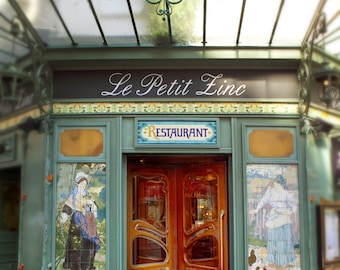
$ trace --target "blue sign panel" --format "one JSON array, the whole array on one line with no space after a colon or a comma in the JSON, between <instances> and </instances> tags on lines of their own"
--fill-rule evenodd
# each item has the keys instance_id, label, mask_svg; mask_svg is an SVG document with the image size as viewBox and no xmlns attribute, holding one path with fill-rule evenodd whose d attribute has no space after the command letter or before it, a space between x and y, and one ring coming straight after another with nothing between
<instances>
[{"instance_id":1,"label":"blue sign panel","mask_svg":"<svg viewBox=\"0 0 340 270\"><path fill-rule=\"evenodd\" d=\"M191 145L195 144L206 145L212 145L216 146L218 142L217 135L217 120L201 121L187 121L159 120L155 121L149 120L138 120L137 125L138 134L137 139L137 145L148 145L153 144L157 145L164 144L187 144Z\"/></svg>"}]
</instances>

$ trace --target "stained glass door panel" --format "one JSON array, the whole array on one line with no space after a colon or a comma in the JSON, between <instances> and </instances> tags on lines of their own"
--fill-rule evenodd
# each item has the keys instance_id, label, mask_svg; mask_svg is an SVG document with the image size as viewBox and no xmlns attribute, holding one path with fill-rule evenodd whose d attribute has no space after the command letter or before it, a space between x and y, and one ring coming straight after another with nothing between
<instances>
[{"instance_id":1,"label":"stained glass door panel","mask_svg":"<svg viewBox=\"0 0 340 270\"><path fill-rule=\"evenodd\" d=\"M193 160L189 163L182 164L180 157L178 163L167 164L164 157L162 165L128 164L128 269L168 270L177 269L191 270L200 269L213 269L217 270L227 269L227 228L225 211L226 207L226 193L225 162L216 162L197 165L198 160Z\"/></svg>"},{"instance_id":2,"label":"stained glass door panel","mask_svg":"<svg viewBox=\"0 0 340 270\"><path fill-rule=\"evenodd\" d=\"M179 254L183 254L179 259L180 265L184 265L184 269L227 269L226 248L227 237L226 230L227 226L226 207L226 189L225 166L224 162L216 162L208 165L200 164L191 164L184 167L177 173L179 180L178 191L181 195L183 204L182 214L178 221L178 242Z\"/></svg>"},{"instance_id":3,"label":"stained glass door panel","mask_svg":"<svg viewBox=\"0 0 340 270\"><path fill-rule=\"evenodd\" d=\"M132 191L133 209L132 216L132 225L134 226L132 243L133 261L133 265L156 264L164 264L168 259L168 251L169 247L168 242L168 227L166 213L166 207L168 203L168 194L166 190L167 182L167 177L162 175L141 175L137 174L133 176Z\"/></svg>"}]
</instances>

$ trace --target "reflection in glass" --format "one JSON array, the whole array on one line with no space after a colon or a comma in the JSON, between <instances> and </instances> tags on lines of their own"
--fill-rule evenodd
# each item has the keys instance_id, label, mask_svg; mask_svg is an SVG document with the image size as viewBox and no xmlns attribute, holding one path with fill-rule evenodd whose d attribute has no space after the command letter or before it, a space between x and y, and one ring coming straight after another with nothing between
<instances>
[{"instance_id":1,"label":"reflection in glass","mask_svg":"<svg viewBox=\"0 0 340 270\"><path fill-rule=\"evenodd\" d=\"M166 225L165 204L166 194L165 189L166 183L159 177L158 179L156 178L149 179L141 176L136 176L134 179L133 195L134 205L134 210L133 219L136 220L141 219L147 222L162 231L166 231Z\"/></svg>"},{"instance_id":2,"label":"reflection in glass","mask_svg":"<svg viewBox=\"0 0 340 270\"><path fill-rule=\"evenodd\" d=\"M201 265L212 267L218 267L218 243L217 238L208 234L212 233L218 219L217 208L217 182L218 176L212 173L210 173L205 176L188 176L184 183L184 200L185 204L184 219L184 227L188 242L190 243L185 255L187 261L191 264Z\"/></svg>"},{"instance_id":3,"label":"reflection in glass","mask_svg":"<svg viewBox=\"0 0 340 270\"><path fill-rule=\"evenodd\" d=\"M218 265L218 244L216 238L215 238L211 236L207 236L200 239L194 242L189 248L187 252L187 259L190 263L195 264L202 264L206 266L217 267Z\"/></svg>"},{"instance_id":4,"label":"reflection in glass","mask_svg":"<svg viewBox=\"0 0 340 270\"><path fill-rule=\"evenodd\" d=\"M142 237L139 237L133 240L133 264L135 265L140 264L153 263L164 262L166 258L166 252L164 248L158 243L155 241L151 239Z\"/></svg>"},{"instance_id":5,"label":"reflection in glass","mask_svg":"<svg viewBox=\"0 0 340 270\"><path fill-rule=\"evenodd\" d=\"M184 190L185 204L185 230L188 231L193 230L209 221L216 220L217 218L217 177L210 173L207 177L189 177L185 182Z\"/></svg>"},{"instance_id":6,"label":"reflection in glass","mask_svg":"<svg viewBox=\"0 0 340 270\"><path fill-rule=\"evenodd\" d=\"M166 219L166 200L167 196L166 189L166 183L161 176L143 176L137 175L133 177L133 220L136 222L135 229L138 234L148 235L148 237L144 236L137 236L133 241L133 264L136 265L165 262L167 256L167 252L165 248L167 241L166 232L167 228Z\"/></svg>"}]
</instances>

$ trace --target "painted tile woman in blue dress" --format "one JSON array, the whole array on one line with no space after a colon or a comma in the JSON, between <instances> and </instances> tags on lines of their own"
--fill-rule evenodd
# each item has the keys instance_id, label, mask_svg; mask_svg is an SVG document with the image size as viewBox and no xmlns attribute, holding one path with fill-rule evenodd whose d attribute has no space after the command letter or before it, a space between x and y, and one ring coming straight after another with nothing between
<instances>
[{"instance_id":1,"label":"painted tile woman in blue dress","mask_svg":"<svg viewBox=\"0 0 340 270\"><path fill-rule=\"evenodd\" d=\"M272 183L268 188L255 209L251 211L251 214L256 214L266 205L270 205L270 209L266 216L266 221L265 225L268 229L267 242L267 261L270 267L279 267L276 269L281 269L280 267L286 266L294 262L295 259L293 230L291 216L297 209L297 201L293 194L287 191L286 180L282 175L277 175L274 179Z\"/></svg>"}]
</instances>

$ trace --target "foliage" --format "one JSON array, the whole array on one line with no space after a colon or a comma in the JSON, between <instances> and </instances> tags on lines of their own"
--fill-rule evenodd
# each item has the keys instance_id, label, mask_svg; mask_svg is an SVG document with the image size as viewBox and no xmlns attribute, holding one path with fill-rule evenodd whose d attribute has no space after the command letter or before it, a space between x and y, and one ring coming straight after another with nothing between
<instances>
[{"instance_id":1,"label":"foliage","mask_svg":"<svg viewBox=\"0 0 340 270\"><path fill-rule=\"evenodd\" d=\"M70 219L68 221L63 224L61 224L58 220L56 223L56 259L55 263L56 269L62 269L61 264L63 263L65 256L65 251L68 234L69 227L70 223ZM106 258L106 221L105 218L102 222L97 222L97 228L101 244L100 250L96 256L100 254L102 258ZM105 269L105 261L97 261L96 259L95 263L96 269ZM60 211L61 210L61 206L59 205L58 207ZM57 267L60 266L59 268Z\"/></svg>"},{"instance_id":2,"label":"foliage","mask_svg":"<svg viewBox=\"0 0 340 270\"><path fill-rule=\"evenodd\" d=\"M255 223L253 221L252 223L249 227L248 232L248 244L253 246L262 247L266 246L266 244L267 244L265 240L262 240L255 236L254 231L255 227Z\"/></svg>"},{"instance_id":3,"label":"foliage","mask_svg":"<svg viewBox=\"0 0 340 270\"><path fill-rule=\"evenodd\" d=\"M193 31L195 23L198 1L182 1L181 3L172 5L172 13L170 16L172 35L172 42L178 44L187 44L191 42L196 42ZM149 15L148 18L149 33L150 33L152 41L158 44L170 44L169 32L168 25L168 21L166 15L158 15L156 11L157 5L147 4L146 8Z\"/></svg>"}]
</instances>

